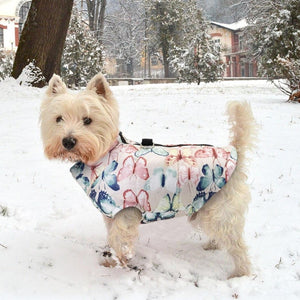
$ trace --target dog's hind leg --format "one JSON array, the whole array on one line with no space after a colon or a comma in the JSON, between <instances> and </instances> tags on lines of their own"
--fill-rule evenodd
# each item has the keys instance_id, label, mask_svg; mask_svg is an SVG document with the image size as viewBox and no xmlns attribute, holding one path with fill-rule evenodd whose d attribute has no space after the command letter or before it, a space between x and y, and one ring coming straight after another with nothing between
<instances>
[{"instance_id":1,"label":"dog's hind leg","mask_svg":"<svg viewBox=\"0 0 300 300\"><path fill-rule=\"evenodd\" d=\"M235 265L235 269L229 277L230 278L245 276L249 276L251 272L251 264L249 258L248 259L247 247L242 237L239 237L237 240L229 239L229 244L228 242L227 249L228 253L232 256Z\"/></svg>"},{"instance_id":2,"label":"dog's hind leg","mask_svg":"<svg viewBox=\"0 0 300 300\"><path fill-rule=\"evenodd\" d=\"M210 239L207 249L211 249L215 245L225 248L233 258L235 266L235 270L230 277L250 275L250 263L247 252L247 248L243 239L244 221L244 217L251 197L247 182L247 160L245 155L247 151L253 149L256 136L257 126L253 116L250 104L246 103L230 102L227 107L227 111L229 118L231 140L231 144L236 148L238 155L237 166L228 183L217 193L195 214L190 219L192 224L202 229Z\"/></svg>"},{"instance_id":3,"label":"dog's hind leg","mask_svg":"<svg viewBox=\"0 0 300 300\"><path fill-rule=\"evenodd\" d=\"M251 264L248 257L247 248L243 239L244 219L244 213L246 209L246 206L240 205L236 205L235 202L234 195L228 199L226 194L219 192L191 219L191 223L197 228L202 230L206 233L210 240L204 247L205 250L212 250L217 248L226 249L233 259L235 268L230 277L235 277L249 275L250 273ZM239 198L239 202L247 202L248 199ZM237 192L237 197L242 196Z\"/></svg>"},{"instance_id":4,"label":"dog's hind leg","mask_svg":"<svg viewBox=\"0 0 300 300\"><path fill-rule=\"evenodd\" d=\"M134 243L138 236L138 227L142 219L142 215L139 209L131 207L121 210L114 218L111 223L108 227L108 241L109 245L115 252L122 266L126 266L129 259L133 258L134 252Z\"/></svg>"},{"instance_id":5,"label":"dog's hind leg","mask_svg":"<svg viewBox=\"0 0 300 300\"><path fill-rule=\"evenodd\" d=\"M230 277L242 276L250 274L250 262L248 258L247 249L243 238L244 222L244 217L250 197L250 193L248 187L245 183L240 182L236 183L233 177L230 182L219 192L196 214L191 218L191 222L195 227L204 231L210 239L210 242L204 247L208 250L213 249L217 246L221 248L226 249L233 259L235 267L234 271Z\"/></svg>"}]
</instances>

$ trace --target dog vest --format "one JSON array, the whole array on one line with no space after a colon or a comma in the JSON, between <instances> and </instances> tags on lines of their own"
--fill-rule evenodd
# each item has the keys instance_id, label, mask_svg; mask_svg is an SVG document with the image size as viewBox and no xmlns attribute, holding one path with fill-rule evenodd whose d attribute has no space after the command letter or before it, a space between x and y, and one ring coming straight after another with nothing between
<instances>
[{"instance_id":1,"label":"dog vest","mask_svg":"<svg viewBox=\"0 0 300 300\"><path fill-rule=\"evenodd\" d=\"M137 207L142 213L142 223L172 218L176 215L186 214L191 215L196 212L216 193L225 185L235 170L237 161L237 152L233 146L222 148L209 145L163 145L153 144L151 139L144 139L141 144L128 141L120 134L118 140L112 149L94 165L88 165L81 162L76 163L70 170L73 176L99 210L108 217L112 218L121 210L128 207Z\"/></svg>"}]
</instances>

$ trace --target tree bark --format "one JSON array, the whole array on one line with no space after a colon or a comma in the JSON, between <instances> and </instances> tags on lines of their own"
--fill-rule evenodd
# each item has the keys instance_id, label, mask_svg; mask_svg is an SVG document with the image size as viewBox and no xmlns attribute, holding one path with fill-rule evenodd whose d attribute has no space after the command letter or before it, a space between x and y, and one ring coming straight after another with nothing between
<instances>
[{"instance_id":1,"label":"tree bark","mask_svg":"<svg viewBox=\"0 0 300 300\"><path fill-rule=\"evenodd\" d=\"M58 1L46 0L33 0L27 18L20 40L13 67L12 75L14 78L18 78L25 66L32 62L41 70L45 80L33 85L40 87L44 86L50 79L54 73L60 74L61 57L71 15L73 4L73 0L62 0Z\"/></svg>"},{"instance_id":2,"label":"tree bark","mask_svg":"<svg viewBox=\"0 0 300 300\"><path fill-rule=\"evenodd\" d=\"M102 39L104 30L105 13L107 2L106 0L102 0L101 3L101 5L99 17L99 34L98 38Z\"/></svg>"},{"instance_id":3,"label":"tree bark","mask_svg":"<svg viewBox=\"0 0 300 300\"><path fill-rule=\"evenodd\" d=\"M170 76L170 72L169 63L168 58L169 60L169 47L167 43L163 42L162 45L163 62L164 68L164 72L165 78L169 78Z\"/></svg>"}]
</instances>

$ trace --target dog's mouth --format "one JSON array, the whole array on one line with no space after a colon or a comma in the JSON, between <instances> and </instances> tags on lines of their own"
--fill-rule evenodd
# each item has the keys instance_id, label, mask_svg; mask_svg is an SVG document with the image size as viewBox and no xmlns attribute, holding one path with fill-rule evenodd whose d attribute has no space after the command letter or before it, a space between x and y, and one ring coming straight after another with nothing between
<instances>
[{"instance_id":1,"label":"dog's mouth","mask_svg":"<svg viewBox=\"0 0 300 300\"><path fill-rule=\"evenodd\" d=\"M67 151L66 153L62 154L61 159L63 160L67 160L71 162L76 162L82 160L80 156L76 153L70 152Z\"/></svg>"},{"instance_id":2,"label":"dog's mouth","mask_svg":"<svg viewBox=\"0 0 300 300\"><path fill-rule=\"evenodd\" d=\"M76 162L81 161L84 163L87 163L93 161L98 158L97 156L99 152L97 148L90 144L86 143L77 143L71 147L66 140L64 144L60 141L55 142L52 142L47 145L44 150L46 156L50 159L58 159L64 161Z\"/></svg>"},{"instance_id":3,"label":"dog's mouth","mask_svg":"<svg viewBox=\"0 0 300 300\"><path fill-rule=\"evenodd\" d=\"M50 155L47 154L48 158L57 159L64 161L75 162L81 161L84 163L88 163L93 157L92 153L90 152L81 152L80 149L75 149L77 148L70 150L61 149L59 152L53 153Z\"/></svg>"},{"instance_id":4,"label":"dog's mouth","mask_svg":"<svg viewBox=\"0 0 300 300\"><path fill-rule=\"evenodd\" d=\"M68 161L73 162L82 161L82 158L80 152L75 148L71 150L66 150L65 148L61 147L53 147L53 145L49 145L51 146L45 147L44 152L45 150L45 155L50 159L56 159L64 161Z\"/></svg>"},{"instance_id":5,"label":"dog's mouth","mask_svg":"<svg viewBox=\"0 0 300 300\"><path fill-rule=\"evenodd\" d=\"M81 161L82 161L80 154L73 150L71 151L65 150L63 150L53 155L52 158L61 160L66 161L74 162Z\"/></svg>"}]
</instances>

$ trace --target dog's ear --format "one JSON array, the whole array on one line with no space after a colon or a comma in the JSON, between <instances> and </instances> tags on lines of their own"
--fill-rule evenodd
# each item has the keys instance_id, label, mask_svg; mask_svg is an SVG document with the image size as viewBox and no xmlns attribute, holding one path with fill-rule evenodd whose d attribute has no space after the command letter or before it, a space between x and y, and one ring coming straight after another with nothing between
<instances>
[{"instance_id":1,"label":"dog's ear","mask_svg":"<svg viewBox=\"0 0 300 300\"><path fill-rule=\"evenodd\" d=\"M48 88L46 92L49 96L53 96L64 93L67 91L67 87L66 86L63 82L60 76L54 74L50 80L49 83Z\"/></svg>"},{"instance_id":2,"label":"dog's ear","mask_svg":"<svg viewBox=\"0 0 300 300\"><path fill-rule=\"evenodd\" d=\"M103 97L107 100L109 100L110 96L112 95L112 91L110 90L109 85L102 73L99 73L93 77L87 85L86 89L89 90L91 90L95 92L99 95Z\"/></svg>"}]
</instances>

